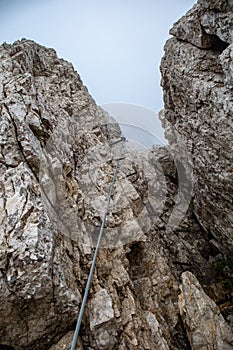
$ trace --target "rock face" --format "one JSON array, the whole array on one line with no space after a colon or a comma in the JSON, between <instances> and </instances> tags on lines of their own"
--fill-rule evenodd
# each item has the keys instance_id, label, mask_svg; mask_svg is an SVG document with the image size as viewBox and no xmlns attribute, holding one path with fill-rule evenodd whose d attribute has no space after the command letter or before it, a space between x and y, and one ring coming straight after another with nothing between
<instances>
[{"instance_id":1,"label":"rock face","mask_svg":"<svg viewBox=\"0 0 233 350\"><path fill-rule=\"evenodd\" d=\"M204 228L213 235L215 242L224 254L232 257L233 243L233 204L232 200L233 186L232 156L233 142L233 94L232 89L233 59L233 26L232 1L200 0L189 12L174 25L170 32L174 37L165 44L165 54L161 62L162 82L164 94L164 110L161 114L161 118L167 133L167 138L174 144L167 122L171 123L186 145L193 162L194 205L196 214Z\"/></svg>"},{"instance_id":2,"label":"rock face","mask_svg":"<svg viewBox=\"0 0 233 350\"><path fill-rule=\"evenodd\" d=\"M0 162L0 199L1 205L0 224L0 349L70 350L72 337L91 263L95 246L116 164L116 158L121 157L120 165L106 221L105 233L99 253L80 333L78 349L153 349L158 350L215 349L215 344L221 344L227 349L233 347L230 325L232 320L231 291L232 266L229 259L221 252L222 244L213 239L212 235L201 227L193 211L193 201L184 216L185 205L190 193L188 189L180 193L179 180L183 185L181 168L187 176L190 163L180 164L185 154L174 155L175 146L144 151L136 149L128 142L118 142L122 136L118 124L96 105L71 65L57 56L54 50L43 47L31 41L24 39L11 45L3 44L0 48L0 143L1 147ZM208 344L203 343L203 337L213 329L217 331L208 337ZM201 312L198 307L201 302L205 311ZM201 320L200 325L196 326L195 320ZM197 280L202 281L203 289Z\"/></svg>"},{"instance_id":3,"label":"rock face","mask_svg":"<svg viewBox=\"0 0 233 350\"><path fill-rule=\"evenodd\" d=\"M182 275L181 293L179 303L181 315L183 317L186 327L188 330L188 334L192 348L197 349L217 349L228 350L232 349L233 339L233 335L229 327L226 323L215 304L204 292L194 275L189 272L184 272Z\"/></svg>"},{"instance_id":4,"label":"rock face","mask_svg":"<svg viewBox=\"0 0 233 350\"><path fill-rule=\"evenodd\" d=\"M178 325L178 306L171 301L177 297L178 286L162 253L157 254L151 246L154 224L164 228L170 206L164 204L177 188L167 188L166 177L158 160L162 159L174 170L167 151L163 149L142 154L133 150L128 144L122 149L122 143L111 144L122 136L117 124L95 104L71 64L57 58L54 50L48 49L25 39L12 45L1 45L1 207L1 250L0 347L8 346L14 349L47 349L51 346L64 347L63 339L56 345L59 338L70 339L70 331L74 327L86 282L95 245L116 163L115 159L124 153L110 205L102 247L99 256L81 332L80 347L97 349L160 348L160 344L169 344L172 340L173 329L168 325ZM158 296L165 289L168 307L164 307ZM148 286L148 294L140 295L145 282ZM149 253L140 267L139 253L143 255ZM165 331L160 330L160 317ZM186 342L186 335L181 333L181 337ZM156 313L154 302L158 309Z\"/></svg>"}]
</instances>

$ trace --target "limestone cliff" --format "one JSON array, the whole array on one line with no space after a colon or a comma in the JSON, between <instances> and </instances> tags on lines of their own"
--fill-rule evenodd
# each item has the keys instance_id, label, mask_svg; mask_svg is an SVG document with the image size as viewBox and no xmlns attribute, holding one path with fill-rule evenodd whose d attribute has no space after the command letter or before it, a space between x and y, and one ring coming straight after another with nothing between
<instances>
[{"instance_id":1,"label":"limestone cliff","mask_svg":"<svg viewBox=\"0 0 233 350\"><path fill-rule=\"evenodd\" d=\"M164 95L164 112L160 114L166 130L166 124L168 120L182 137L193 160L194 181L194 198L195 212L205 229L212 234L216 245L226 254L231 256L233 249L233 204L232 200L233 186L232 158L233 142L233 104L232 81L233 68L232 64L233 50L233 26L232 1L214 1L200 0L188 14L175 23L170 32L174 37L166 43L164 56L161 64L162 80ZM172 137L167 127L167 138Z\"/></svg>"},{"instance_id":2,"label":"limestone cliff","mask_svg":"<svg viewBox=\"0 0 233 350\"><path fill-rule=\"evenodd\" d=\"M224 0L199 0L197 4L183 17L174 25L170 32L174 36L165 44L165 54L161 62L162 84L164 95L164 109L160 115L170 146L175 148L180 140L185 144L192 160L193 176L193 206L194 214L202 228L210 238L210 243L223 253L224 260L215 266L219 269L220 265L226 274L217 280L224 282L227 273L230 279L228 283L232 286L233 217L233 203L232 199L233 189L233 172L232 161L233 139L233 90L232 79L233 67L232 63L233 55L233 2ZM192 327L192 315L185 313L183 318L188 330L190 342L193 348L218 349L226 348L222 344L213 339L207 341L200 332L196 337ZM174 136L174 131L179 135L179 139ZM205 289L210 292L209 286ZM209 295L213 298L212 291ZM207 322L203 327L207 327Z\"/></svg>"},{"instance_id":3,"label":"limestone cliff","mask_svg":"<svg viewBox=\"0 0 233 350\"><path fill-rule=\"evenodd\" d=\"M105 232L94 275L79 339L78 349L164 349L168 350L199 349L233 349L231 292L232 266L224 242L220 241L218 234L202 227L197 219L200 215L196 207L203 199L197 191L203 181L212 188L212 177L202 180L194 161L194 193L198 193L184 216L184 205L190 191L180 191L180 183L187 175L192 162L187 161L182 165L185 153L173 154L177 147L157 148L142 152L135 149L128 143L113 143L121 138L121 131L115 120L97 106L70 63L58 58L54 50L46 48L24 38L12 45L4 44L0 47L0 204L0 349L13 349L58 350L70 348L75 322L78 314L109 189L116 164L114 159L123 155L107 218ZM168 101L173 83L164 83L165 93L165 118L169 119ZM178 92L173 96L174 104L185 106L185 98L191 98ZM169 42L163 64L167 63L166 75L170 80L169 65ZM169 132L178 117L178 107L170 119ZM189 132L188 126L183 123L176 138ZM193 45L173 39L177 45ZM228 172L228 163L224 159L222 166ZM226 8L221 8L218 13L224 16ZM180 212L182 214L178 223L173 225ZM226 91L228 82L221 82ZM210 11L201 6L202 13ZM198 152L195 158L202 160ZM205 226L205 215L201 220ZM207 54L215 55L210 49ZM206 76L211 73L205 68ZM211 128L206 128L207 136Z\"/></svg>"}]
</instances>

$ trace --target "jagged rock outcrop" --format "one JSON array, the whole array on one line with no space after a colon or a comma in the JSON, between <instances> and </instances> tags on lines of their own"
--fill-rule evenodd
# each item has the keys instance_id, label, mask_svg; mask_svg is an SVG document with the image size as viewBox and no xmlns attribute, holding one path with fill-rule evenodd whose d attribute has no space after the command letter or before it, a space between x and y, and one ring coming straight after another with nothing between
<instances>
[{"instance_id":1,"label":"jagged rock outcrop","mask_svg":"<svg viewBox=\"0 0 233 350\"><path fill-rule=\"evenodd\" d=\"M213 243L217 245L221 251L230 257L233 250L233 204L232 200L233 186L232 160L233 138L233 103L232 80L233 68L232 64L233 36L233 26L232 1L214 1L200 0L189 12L174 25L170 32L174 36L165 44L165 54L161 62L162 82L164 94L164 111L160 115L167 133L167 137L174 143L174 139L167 126L167 122L171 123L186 145L193 162L193 189L195 212L205 229L213 235Z\"/></svg>"},{"instance_id":2,"label":"jagged rock outcrop","mask_svg":"<svg viewBox=\"0 0 233 350\"><path fill-rule=\"evenodd\" d=\"M181 296L180 294L179 304L181 315L187 328L191 346L194 349L217 349L228 350L232 349L233 339L233 335L230 329L216 305L204 292L196 278L189 272L184 272L182 275Z\"/></svg>"},{"instance_id":3,"label":"jagged rock outcrop","mask_svg":"<svg viewBox=\"0 0 233 350\"><path fill-rule=\"evenodd\" d=\"M216 301L221 299L222 282L229 284L228 295L232 294L232 276L233 226L233 208L232 195L233 191L232 160L233 138L233 101L232 78L233 20L232 11L233 5L232 1L222 1L200 0L186 15L176 22L170 32L174 37L168 40L165 46L165 54L161 62L162 84L164 95L164 109L160 115L168 139L172 148L176 148L178 143L182 141L186 146L193 164L193 206L194 214L203 228L210 237L210 243L223 253L223 260L216 264L216 268L226 272L221 278L217 277L216 281L210 285L204 283L206 292ZM204 316L201 322L200 309L197 313L200 318L196 324L203 322L203 326L197 327L193 324L193 318L197 319L193 302L188 316L183 313L184 322L187 329L191 345L193 349L206 348L232 348L232 344L221 338L221 329L225 329L225 326L211 325ZM190 288L198 288L194 278L189 278ZM203 308L205 298L203 294L200 299ZM219 290L219 296L216 300L216 290ZM208 310L208 318L215 318L211 315ZM187 287L183 287L183 296ZM203 331L204 327L207 327L205 335ZM180 137L173 137L176 133ZM188 275L184 275L186 282ZM216 340L216 333L220 338ZM198 335L195 340L195 331ZM228 309L232 313L230 305Z\"/></svg>"},{"instance_id":4,"label":"jagged rock outcrop","mask_svg":"<svg viewBox=\"0 0 233 350\"><path fill-rule=\"evenodd\" d=\"M1 45L1 202L3 209L1 213L1 250L0 347L9 346L15 349L47 349L74 327L91 262L93 252L115 166L115 158L124 152L106 223L105 235L99 256L81 332L80 346L97 349L153 348L158 350L161 344L186 343L186 336L180 329L172 330L180 324L177 300L178 285L169 267L166 256L151 244L154 224L163 228L170 215L172 196L176 191L176 186L167 187L166 178L158 159L164 159L165 168L171 168L171 173L176 176L167 151L162 149L142 154L134 151L127 143L123 151L120 143L110 146L111 140L118 140L121 135L118 125L96 105L70 64L57 58L54 51L25 39L12 45ZM181 341L173 340L173 332L180 333ZM144 293L145 283L148 287L148 293Z\"/></svg>"},{"instance_id":5,"label":"jagged rock outcrop","mask_svg":"<svg viewBox=\"0 0 233 350\"><path fill-rule=\"evenodd\" d=\"M149 349L168 350L199 349L188 327L193 327L186 315L201 317L196 307L201 294L205 311L211 303L212 326L222 330L212 337L218 345L223 341L232 346L230 325L224 330L219 326L225 324L216 302L225 313L226 320L230 324L230 287L225 285L225 280L230 281L232 271L230 264L211 235L201 227L193 211L193 201L185 216L185 206L190 198L190 189L182 173L189 174L190 163L181 164L185 156L183 149L176 159L175 153L176 147L158 148L142 152L134 149L130 143L117 143L111 146L112 141L120 139L121 132L116 122L95 104L71 64L57 57L55 51L39 45L29 40L24 39L11 45L3 44L0 48L0 142L1 146L0 163L0 202L3 209L0 216L0 349L64 350L69 349L91 262L95 245L116 163L114 158L123 155L107 218L105 231L80 332L78 349ZM185 297L190 291L198 296L193 302ZM204 336L206 331L200 328L194 330ZM199 286L196 276L202 282L205 292ZM180 192L179 180L186 189ZM189 270L185 273L180 287L182 272ZM212 297L212 302L205 293Z\"/></svg>"}]
</instances>

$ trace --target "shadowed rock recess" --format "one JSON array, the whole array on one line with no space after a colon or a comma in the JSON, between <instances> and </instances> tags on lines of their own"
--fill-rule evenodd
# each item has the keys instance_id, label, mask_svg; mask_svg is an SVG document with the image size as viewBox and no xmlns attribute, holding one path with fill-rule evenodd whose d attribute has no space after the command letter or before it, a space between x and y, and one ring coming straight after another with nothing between
<instances>
[{"instance_id":1,"label":"shadowed rock recess","mask_svg":"<svg viewBox=\"0 0 233 350\"><path fill-rule=\"evenodd\" d=\"M25 39L0 46L0 273L0 350L69 350L88 275L96 241L115 167L115 158L123 155L106 221L106 227L81 328L77 349L101 349L196 350L233 349L233 263L232 259L233 237L232 195L233 97L233 23L231 1L200 0L188 14L178 21L171 30L173 37L166 44L161 66L164 95L164 109L160 114L170 146L166 147L155 147L147 151L136 150L129 142L110 144L122 137L120 128L113 118L97 106L70 63L58 58L55 51ZM178 205L186 197L190 203L186 212L172 229L167 229L170 217L178 217L182 207ZM182 178L187 178L191 167L193 188L189 199L186 190L179 196ZM188 152L188 160L182 164L183 153L177 151L180 142ZM183 169L181 176L178 168Z\"/></svg>"}]
</instances>

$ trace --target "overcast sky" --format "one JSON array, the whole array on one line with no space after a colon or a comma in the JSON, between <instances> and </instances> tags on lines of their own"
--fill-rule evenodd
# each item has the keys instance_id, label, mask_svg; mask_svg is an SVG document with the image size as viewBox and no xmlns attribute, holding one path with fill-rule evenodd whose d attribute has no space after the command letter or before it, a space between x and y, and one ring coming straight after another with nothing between
<instances>
[{"instance_id":1,"label":"overcast sky","mask_svg":"<svg viewBox=\"0 0 233 350\"><path fill-rule=\"evenodd\" d=\"M0 43L6 42L11 43L24 37L34 40L43 45L54 48L60 57L72 62L91 94L98 104L113 104L116 111L116 103L120 103L122 108L122 103L126 103L127 111L121 121L132 123L132 116L128 119L129 104L140 105L146 115L139 117L145 121L135 120L136 124L155 133L162 139L162 132L158 121L154 123L153 117L162 107L162 95L160 84L159 64L162 56L164 43L169 36L168 32L173 23L190 9L196 1L192 0L80 0L0 0Z\"/></svg>"}]
</instances>

